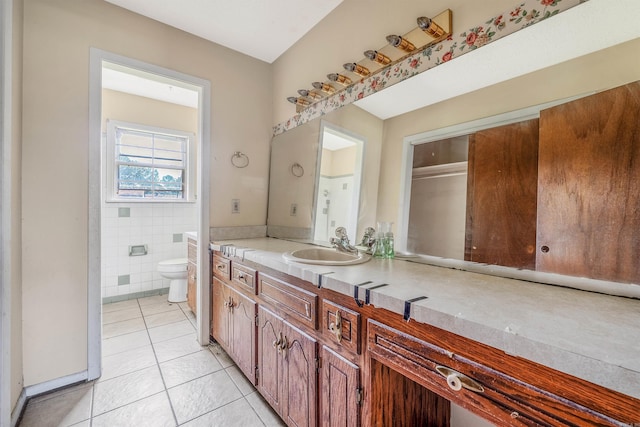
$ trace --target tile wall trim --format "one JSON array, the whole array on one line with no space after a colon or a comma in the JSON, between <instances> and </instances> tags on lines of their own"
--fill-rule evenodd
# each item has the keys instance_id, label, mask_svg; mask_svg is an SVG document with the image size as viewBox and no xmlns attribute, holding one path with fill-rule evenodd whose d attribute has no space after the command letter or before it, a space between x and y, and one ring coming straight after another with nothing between
<instances>
[{"instance_id":1,"label":"tile wall trim","mask_svg":"<svg viewBox=\"0 0 640 427\"><path fill-rule=\"evenodd\" d=\"M109 297L102 297L102 304L106 304L124 301L128 300L153 296L160 295L169 294L169 287L133 293L113 296Z\"/></svg>"},{"instance_id":2,"label":"tile wall trim","mask_svg":"<svg viewBox=\"0 0 640 427\"><path fill-rule=\"evenodd\" d=\"M486 20L474 27L427 48L407 57L401 61L373 73L367 78L355 83L339 92L311 105L289 119L273 126L273 137L329 113L379 91L465 54L522 29L563 12L589 0L526 0L512 8Z\"/></svg>"},{"instance_id":3,"label":"tile wall trim","mask_svg":"<svg viewBox=\"0 0 640 427\"><path fill-rule=\"evenodd\" d=\"M218 227L210 227L210 241L219 240L230 240L237 239L256 238L267 237L267 225L255 225L253 226Z\"/></svg>"}]
</instances>

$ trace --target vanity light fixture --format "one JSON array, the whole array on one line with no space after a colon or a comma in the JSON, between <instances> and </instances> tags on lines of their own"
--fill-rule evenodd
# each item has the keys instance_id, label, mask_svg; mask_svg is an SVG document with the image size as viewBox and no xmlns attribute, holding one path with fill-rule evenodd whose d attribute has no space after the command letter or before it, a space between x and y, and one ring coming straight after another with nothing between
<instances>
[{"instance_id":1,"label":"vanity light fixture","mask_svg":"<svg viewBox=\"0 0 640 427\"><path fill-rule=\"evenodd\" d=\"M309 98L313 100L318 100L322 98L321 94L315 91L310 91L305 89L301 89L297 92L303 97Z\"/></svg>"},{"instance_id":2,"label":"vanity light fixture","mask_svg":"<svg viewBox=\"0 0 640 427\"><path fill-rule=\"evenodd\" d=\"M414 44L398 35L390 35L385 38L390 44L394 47L409 53L415 50L416 48Z\"/></svg>"},{"instance_id":3,"label":"vanity light fixture","mask_svg":"<svg viewBox=\"0 0 640 427\"><path fill-rule=\"evenodd\" d=\"M351 84L352 84L352 80L348 77L337 73L332 73L327 75L327 78L332 81L342 84L343 86L347 86Z\"/></svg>"},{"instance_id":4,"label":"vanity light fixture","mask_svg":"<svg viewBox=\"0 0 640 427\"><path fill-rule=\"evenodd\" d=\"M381 65L385 66L391 63L391 59L387 56L377 51L372 50L368 50L364 52L365 57L366 57L372 61L376 62Z\"/></svg>"},{"instance_id":5,"label":"vanity light fixture","mask_svg":"<svg viewBox=\"0 0 640 427\"><path fill-rule=\"evenodd\" d=\"M343 66L346 70L352 72L361 76L362 77L366 77L370 75L370 71L365 67L355 63L345 63Z\"/></svg>"},{"instance_id":6,"label":"vanity light fixture","mask_svg":"<svg viewBox=\"0 0 640 427\"><path fill-rule=\"evenodd\" d=\"M445 35L445 30L431 19L427 17L418 17L417 20L418 27L422 30L427 34L435 38L439 38Z\"/></svg>"},{"instance_id":7,"label":"vanity light fixture","mask_svg":"<svg viewBox=\"0 0 640 427\"><path fill-rule=\"evenodd\" d=\"M332 86L326 83L318 82L313 82L312 84L314 88L315 88L324 92L328 94L332 94L335 93L335 88Z\"/></svg>"},{"instance_id":8,"label":"vanity light fixture","mask_svg":"<svg viewBox=\"0 0 640 427\"><path fill-rule=\"evenodd\" d=\"M288 97L287 100L292 103L297 105L298 106L305 107L311 104L308 101L301 97Z\"/></svg>"}]
</instances>

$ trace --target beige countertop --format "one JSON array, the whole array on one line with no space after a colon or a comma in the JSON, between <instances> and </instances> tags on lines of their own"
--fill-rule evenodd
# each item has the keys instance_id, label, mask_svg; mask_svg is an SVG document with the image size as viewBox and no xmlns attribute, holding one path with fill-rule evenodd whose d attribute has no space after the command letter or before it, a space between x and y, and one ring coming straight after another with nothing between
<instances>
[{"instance_id":1,"label":"beige countertop","mask_svg":"<svg viewBox=\"0 0 640 427\"><path fill-rule=\"evenodd\" d=\"M261 238L214 242L212 248L265 266L347 295L354 296L354 286L369 281L373 282L360 288L360 299L364 299L364 289L379 284L388 284L371 291L370 304L403 314L405 301L420 296L428 297L411 305L411 319L432 325L555 369L636 398L640 398L640 300L465 271L396 259L373 259L363 264L347 266L323 266L285 262L283 253L311 246L307 244L269 238Z\"/></svg>"}]
</instances>

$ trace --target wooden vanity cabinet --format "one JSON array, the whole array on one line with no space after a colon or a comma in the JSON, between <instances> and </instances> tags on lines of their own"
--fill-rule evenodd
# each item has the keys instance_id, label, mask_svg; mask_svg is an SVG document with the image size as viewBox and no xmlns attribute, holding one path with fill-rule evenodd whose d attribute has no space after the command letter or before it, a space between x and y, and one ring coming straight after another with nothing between
<instances>
[{"instance_id":1,"label":"wooden vanity cabinet","mask_svg":"<svg viewBox=\"0 0 640 427\"><path fill-rule=\"evenodd\" d=\"M420 330L410 334L370 319L368 329L368 349L371 360L370 385L374 399L381 404L389 400L389 395L374 392L383 388L396 389L387 379L389 369L435 393L443 399L454 402L500 426L615 426L636 425L640 419L637 401L571 376L523 359L511 356L493 348L426 325ZM438 408L441 404L435 403L431 407Z\"/></svg>"},{"instance_id":2,"label":"wooden vanity cabinet","mask_svg":"<svg viewBox=\"0 0 640 427\"><path fill-rule=\"evenodd\" d=\"M214 276L212 287L212 315L211 334L236 363L238 367L252 383L256 385L256 327L257 303L234 289L226 283Z\"/></svg>"},{"instance_id":3,"label":"wooden vanity cabinet","mask_svg":"<svg viewBox=\"0 0 640 427\"><path fill-rule=\"evenodd\" d=\"M361 425L361 407L363 396L361 381L360 367L339 354L324 344L321 351L321 390L320 394L321 402L320 427L334 427L338 426L349 427L357 427Z\"/></svg>"},{"instance_id":4,"label":"wooden vanity cabinet","mask_svg":"<svg viewBox=\"0 0 640 427\"><path fill-rule=\"evenodd\" d=\"M197 309L197 241L188 237L187 242L188 261L187 268L187 304L190 310L195 314Z\"/></svg>"},{"instance_id":5,"label":"wooden vanity cabinet","mask_svg":"<svg viewBox=\"0 0 640 427\"><path fill-rule=\"evenodd\" d=\"M318 356L317 345L317 340L294 326L289 322L261 305L259 309L258 319L258 389L267 401L289 426L304 427L317 427L317 392L318 388L317 371Z\"/></svg>"},{"instance_id":6,"label":"wooden vanity cabinet","mask_svg":"<svg viewBox=\"0 0 640 427\"><path fill-rule=\"evenodd\" d=\"M619 426L640 425L640 404L638 400L427 324L403 320L401 315L370 305L359 306L351 297L314 286L301 280L256 264L242 265L244 272L256 271L257 294L244 284L237 284L231 278L234 261L227 259L229 265L219 260L218 276L214 273L212 287L212 334L254 384L265 399L289 426L322 427L434 426L449 427L452 402L500 426ZM219 278L225 270L229 274L225 280Z\"/></svg>"}]
</instances>

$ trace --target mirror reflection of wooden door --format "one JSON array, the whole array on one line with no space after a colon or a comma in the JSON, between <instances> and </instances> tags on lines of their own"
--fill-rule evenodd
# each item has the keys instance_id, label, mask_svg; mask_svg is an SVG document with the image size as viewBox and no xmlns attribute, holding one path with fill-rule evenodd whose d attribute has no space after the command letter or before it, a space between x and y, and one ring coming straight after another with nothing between
<instances>
[{"instance_id":1,"label":"mirror reflection of wooden door","mask_svg":"<svg viewBox=\"0 0 640 427\"><path fill-rule=\"evenodd\" d=\"M640 82L636 82L541 111L539 187L538 198L537 270L606 280L640 283L640 263L637 258L640 251L640 149Z\"/></svg>"},{"instance_id":2,"label":"mirror reflection of wooden door","mask_svg":"<svg viewBox=\"0 0 640 427\"><path fill-rule=\"evenodd\" d=\"M465 252L465 259L471 261L533 270L535 266L536 212L539 120L533 119L526 121L500 126L480 131L470 136L467 201L467 216Z\"/></svg>"}]
</instances>

